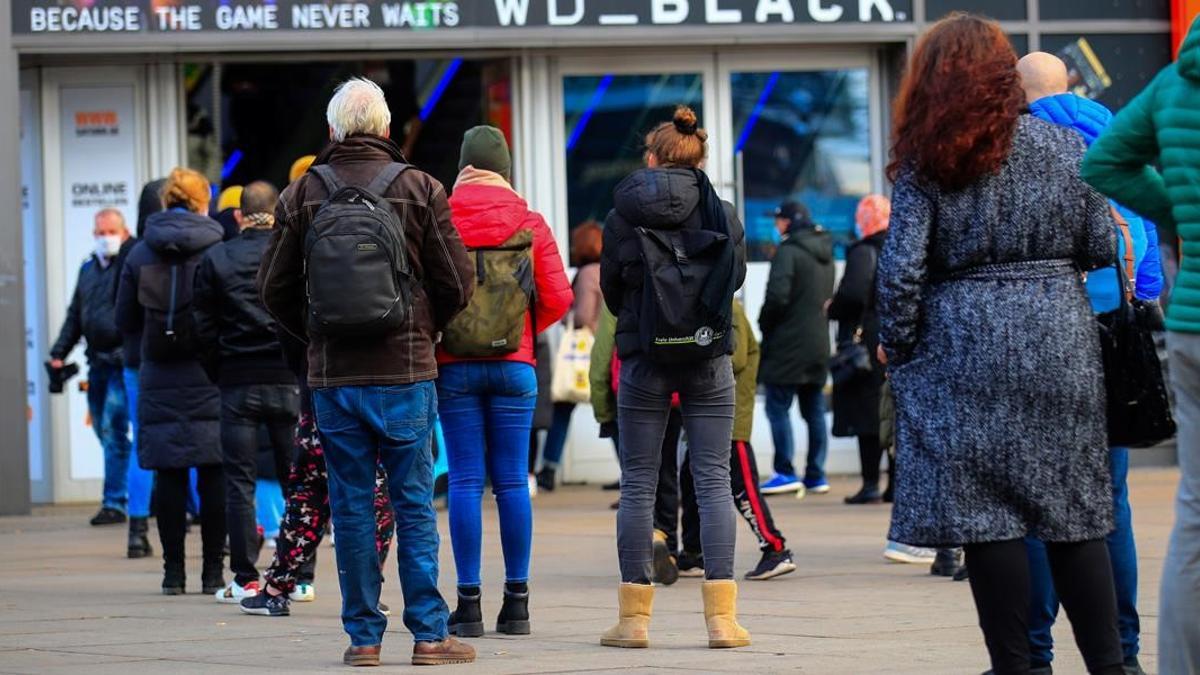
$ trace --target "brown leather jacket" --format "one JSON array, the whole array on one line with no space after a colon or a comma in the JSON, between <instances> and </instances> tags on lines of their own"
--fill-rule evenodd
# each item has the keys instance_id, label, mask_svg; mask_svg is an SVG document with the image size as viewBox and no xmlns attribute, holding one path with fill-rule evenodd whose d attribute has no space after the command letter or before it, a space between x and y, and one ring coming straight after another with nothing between
<instances>
[{"instance_id":1,"label":"brown leather jacket","mask_svg":"<svg viewBox=\"0 0 1200 675\"><path fill-rule=\"evenodd\" d=\"M410 167L391 186L385 195L404 221L409 260L419 284L413 298L413 310L406 327L390 335L372 338L309 336L306 327L304 263L304 240L313 216L327 195L323 183L311 173L302 176L283 191L276 209L277 226L259 272L258 283L263 304L283 329L308 343L308 383L312 387L410 384L435 379L438 374L434 348L435 335L466 305L474 289L474 273L465 248L450 218L450 211L443 185L425 173ZM405 162L400 150L390 139L358 134L324 149L313 164L329 163L346 184L368 184L388 162Z\"/></svg>"}]
</instances>

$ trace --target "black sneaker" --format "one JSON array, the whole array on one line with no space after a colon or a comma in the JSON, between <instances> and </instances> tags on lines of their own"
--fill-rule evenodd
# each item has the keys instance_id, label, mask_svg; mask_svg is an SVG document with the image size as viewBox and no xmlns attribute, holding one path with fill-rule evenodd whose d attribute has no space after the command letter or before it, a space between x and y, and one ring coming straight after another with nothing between
<instances>
[{"instance_id":1,"label":"black sneaker","mask_svg":"<svg viewBox=\"0 0 1200 675\"><path fill-rule=\"evenodd\" d=\"M547 492L554 492L556 485L556 470L551 467L544 467L536 474L536 480L539 490Z\"/></svg>"},{"instance_id":2,"label":"black sneaker","mask_svg":"<svg viewBox=\"0 0 1200 675\"><path fill-rule=\"evenodd\" d=\"M126 514L120 510L109 507L102 507L89 521L90 525L95 526L100 526L118 524L126 523Z\"/></svg>"},{"instance_id":3,"label":"black sneaker","mask_svg":"<svg viewBox=\"0 0 1200 675\"><path fill-rule=\"evenodd\" d=\"M289 600L286 594L274 596L265 591L242 599L239 606L243 613L253 615L278 617L279 616L290 616Z\"/></svg>"},{"instance_id":4,"label":"black sneaker","mask_svg":"<svg viewBox=\"0 0 1200 675\"><path fill-rule=\"evenodd\" d=\"M1140 664L1139 659L1135 656L1125 659L1123 666L1126 675L1146 675L1146 673Z\"/></svg>"},{"instance_id":5,"label":"black sneaker","mask_svg":"<svg viewBox=\"0 0 1200 675\"><path fill-rule=\"evenodd\" d=\"M766 580L791 573L797 569L793 560L791 550L785 549L781 551L765 551L757 567L745 575L746 580Z\"/></svg>"},{"instance_id":6,"label":"black sneaker","mask_svg":"<svg viewBox=\"0 0 1200 675\"><path fill-rule=\"evenodd\" d=\"M969 572L968 567L965 563L954 573L953 580L956 581L965 581L969 579Z\"/></svg>"},{"instance_id":7,"label":"black sneaker","mask_svg":"<svg viewBox=\"0 0 1200 675\"><path fill-rule=\"evenodd\" d=\"M943 548L937 550L937 554L935 559L931 566L930 573L935 576L950 577L954 577L963 566L963 556L962 549L952 548Z\"/></svg>"},{"instance_id":8,"label":"black sneaker","mask_svg":"<svg viewBox=\"0 0 1200 675\"><path fill-rule=\"evenodd\" d=\"M703 555L684 551L677 557L677 563L678 573L680 577L696 578L704 576L704 564Z\"/></svg>"}]
</instances>

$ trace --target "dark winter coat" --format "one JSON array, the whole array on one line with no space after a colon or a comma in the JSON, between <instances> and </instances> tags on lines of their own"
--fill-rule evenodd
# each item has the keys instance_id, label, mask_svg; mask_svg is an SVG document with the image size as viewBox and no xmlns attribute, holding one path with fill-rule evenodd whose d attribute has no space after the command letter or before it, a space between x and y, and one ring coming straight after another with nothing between
<instances>
[{"instance_id":1,"label":"dark winter coat","mask_svg":"<svg viewBox=\"0 0 1200 675\"><path fill-rule=\"evenodd\" d=\"M396 332L376 337L308 335L304 263L304 242L314 215L328 195L321 179L309 172L283 190L276 212L276 228L257 280L264 306L285 331L308 344L309 384L313 387L390 385L430 381L438 375L433 339L468 302L474 288L474 270L463 243L450 218L450 210L443 186L436 179L414 168L407 169L391 185L383 196L393 205L404 226L408 262L418 283L413 290L412 309L405 325ZM331 165L345 184L366 187L388 163L405 161L397 144L385 138L356 134L321 151L314 163Z\"/></svg>"},{"instance_id":2,"label":"dark winter coat","mask_svg":"<svg viewBox=\"0 0 1200 675\"><path fill-rule=\"evenodd\" d=\"M759 377L761 383L776 385L824 385L828 375L828 363L831 353L828 323L824 314L824 306L833 293L835 275L832 236L821 228L794 227L783 239L772 261L764 301L759 318L759 325L762 336L762 359Z\"/></svg>"},{"instance_id":3,"label":"dark winter coat","mask_svg":"<svg viewBox=\"0 0 1200 675\"><path fill-rule=\"evenodd\" d=\"M143 301L155 295L155 286L174 267L177 271L194 270L205 250L221 241L223 232L219 224L205 216L174 208L147 218L145 238L135 246L125 261L117 299L117 322L123 333L142 333L142 362L139 371L139 421L138 452L139 464L146 469L166 469L218 464L222 461L220 438L220 394L200 363L198 351L193 343L194 358L161 362L148 357L146 345L162 329L147 318L150 313ZM183 322L190 319L190 306L178 307L176 318Z\"/></svg>"},{"instance_id":4,"label":"dark winter coat","mask_svg":"<svg viewBox=\"0 0 1200 675\"><path fill-rule=\"evenodd\" d=\"M879 434L880 391L884 381L884 369L876 357L879 340L879 319L876 306L876 273L880 253L887 235L884 231L857 242L848 249L843 277L829 307L828 318L838 323L837 334L838 344L853 342L857 332L861 329L860 341L870 355L872 370L870 374L834 385L832 398L834 417L832 432L834 436L844 437Z\"/></svg>"},{"instance_id":5,"label":"dark winter coat","mask_svg":"<svg viewBox=\"0 0 1200 675\"><path fill-rule=\"evenodd\" d=\"M82 337L86 343L85 354L89 364L122 367L122 336L116 325L115 312L115 298L122 259L135 243L131 238L123 244L120 253L104 265L94 253L81 267L74 292L58 337L50 351L51 359L66 359Z\"/></svg>"},{"instance_id":6,"label":"dark winter coat","mask_svg":"<svg viewBox=\"0 0 1200 675\"><path fill-rule=\"evenodd\" d=\"M640 351L639 322L644 272L636 227L665 230L686 229L701 229L703 225L699 182L691 169L656 168L638 170L622 181L614 191L614 209L609 213L603 232L603 245L601 257L601 287L606 305L617 318L616 346L618 357L625 359ZM745 277L745 232L731 205L724 203L731 238L736 247L736 266L733 283L735 289L741 287Z\"/></svg>"},{"instance_id":7,"label":"dark winter coat","mask_svg":"<svg viewBox=\"0 0 1200 675\"><path fill-rule=\"evenodd\" d=\"M1116 253L1114 225L1106 199L1079 179L1084 142L1075 132L1023 114L1017 125L1009 154L997 174L983 176L961 190L947 192L905 169L895 182L890 227L877 272L880 333L896 403L896 491L890 539L925 547L1009 540L1032 534L1050 543L1102 539L1113 527L1103 384L1098 332L1081 273L1112 263Z\"/></svg>"},{"instance_id":8,"label":"dark winter coat","mask_svg":"<svg viewBox=\"0 0 1200 675\"><path fill-rule=\"evenodd\" d=\"M295 384L295 378L284 357L275 322L261 305L256 286L256 277L271 235L270 229L248 228L234 238L215 245L206 251L196 274L193 308L197 344L204 364L209 372L221 386L260 384Z\"/></svg>"}]
</instances>

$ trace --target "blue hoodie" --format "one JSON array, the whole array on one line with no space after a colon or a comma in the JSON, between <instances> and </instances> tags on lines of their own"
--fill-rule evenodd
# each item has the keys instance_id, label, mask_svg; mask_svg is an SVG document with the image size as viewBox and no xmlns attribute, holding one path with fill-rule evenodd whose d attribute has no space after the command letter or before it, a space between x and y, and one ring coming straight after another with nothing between
<instances>
[{"instance_id":1,"label":"blue hoodie","mask_svg":"<svg viewBox=\"0 0 1200 675\"><path fill-rule=\"evenodd\" d=\"M1030 104L1030 112L1040 119L1077 130L1089 146L1103 133L1113 118L1113 114L1103 104L1069 93L1041 98ZM1163 274L1156 227L1152 222L1113 202L1114 206L1129 223L1130 235L1133 240L1136 272L1136 298L1143 300L1157 300L1163 288ZM1119 305L1120 299L1116 267L1093 271L1088 277L1087 287L1094 311L1098 313L1110 311ZM1125 246L1124 238L1118 236L1119 256L1124 256Z\"/></svg>"}]
</instances>

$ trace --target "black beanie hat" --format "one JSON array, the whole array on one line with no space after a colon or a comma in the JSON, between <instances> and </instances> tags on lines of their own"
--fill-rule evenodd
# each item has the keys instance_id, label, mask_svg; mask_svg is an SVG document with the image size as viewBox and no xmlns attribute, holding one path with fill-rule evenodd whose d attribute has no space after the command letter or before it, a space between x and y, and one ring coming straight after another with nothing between
<instances>
[{"instance_id":1,"label":"black beanie hat","mask_svg":"<svg viewBox=\"0 0 1200 675\"><path fill-rule=\"evenodd\" d=\"M491 126L481 125L468 130L464 135L461 151L459 166L460 171L468 165L480 169L495 172L511 182L511 156L506 139L500 130Z\"/></svg>"}]
</instances>

